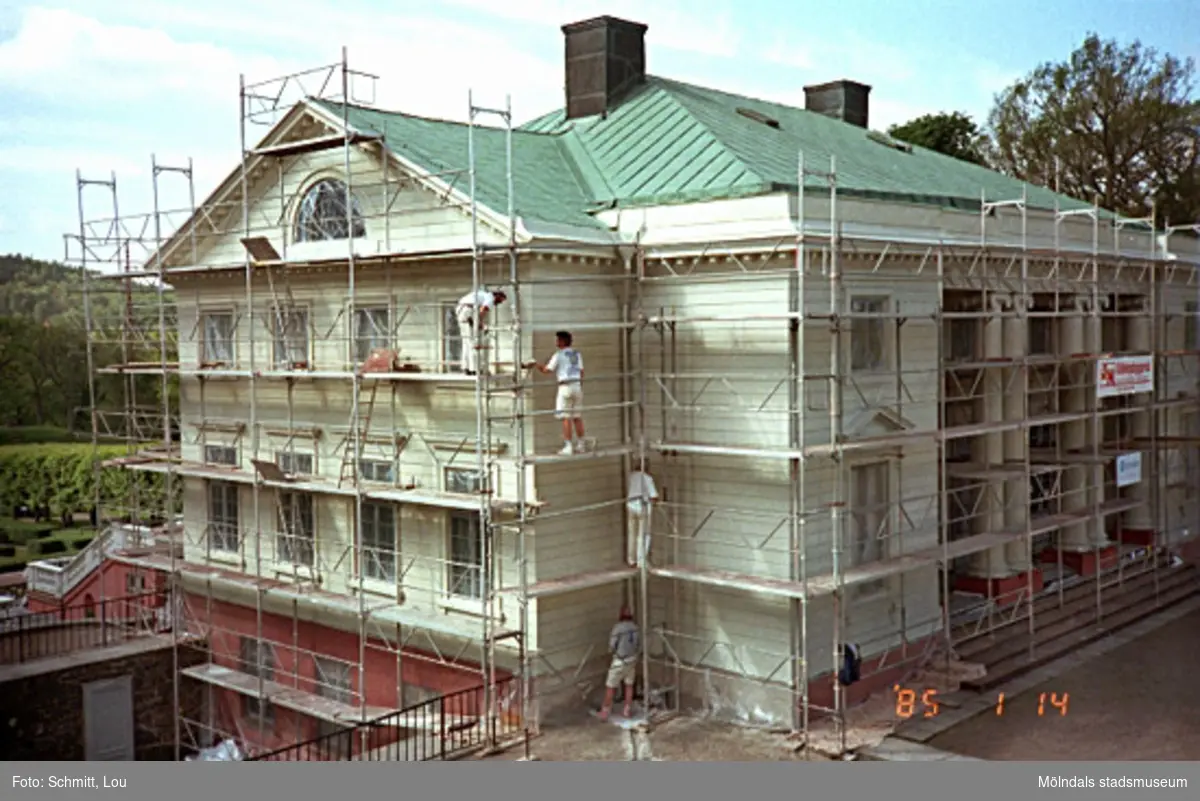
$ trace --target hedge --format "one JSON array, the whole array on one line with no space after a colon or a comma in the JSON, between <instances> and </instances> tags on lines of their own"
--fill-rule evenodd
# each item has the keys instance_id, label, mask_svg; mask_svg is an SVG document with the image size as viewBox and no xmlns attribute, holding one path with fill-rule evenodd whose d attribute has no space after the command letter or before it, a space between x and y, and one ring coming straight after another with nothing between
<instances>
[{"instance_id":1,"label":"hedge","mask_svg":"<svg viewBox=\"0 0 1200 801\"><path fill-rule=\"evenodd\" d=\"M56 523L36 522L21 520L0 519L0 543L12 543L21 545L32 540L44 538L54 533L59 527Z\"/></svg>"},{"instance_id":2,"label":"hedge","mask_svg":"<svg viewBox=\"0 0 1200 801\"><path fill-rule=\"evenodd\" d=\"M66 553L69 549L66 543L57 539L42 539L44 540L33 541L27 545L27 552L31 555L46 556Z\"/></svg>"},{"instance_id":3,"label":"hedge","mask_svg":"<svg viewBox=\"0 0 1200 801\"><path fill-rule=\"evenodd\" d=\"M91 510L95 501L95 481L99 476L101 504L125 509L132 506L131 497L138 497L140 506L148 511L160 507L163 499L162 480L160 475L117 469L93 470L94 460L104 460L121 456L127 453L125 446L106 445L94 450L90 443L67 444L14 445L0 447L0 508L9 510L24 506L37 509L48 509L54 517ZM9 534L15 542L14 532L9 530Z\"/></svg>"},{"instance_id":4,"label":"hedge","mask_svg":"<svg viewBox=\"0 0 1200 801\"><path fill-rule=\"evenodd\" d=\"M15 556L16 552L16 546L9 544L2 544L0 547L0 558L10 558Z\"/></svg>"},{"instance_id":5,"label":"hedge","mask_svg":"<svg viewBox=\"0 0 1200 801\"><path fill-rule=\"evenodd\" d=\"M89 436L79 432L71 432L66 429L49 426L15 426L0 428L0 446L27 444L62 443L79 443Z\"/></svg>"}]
</instances>

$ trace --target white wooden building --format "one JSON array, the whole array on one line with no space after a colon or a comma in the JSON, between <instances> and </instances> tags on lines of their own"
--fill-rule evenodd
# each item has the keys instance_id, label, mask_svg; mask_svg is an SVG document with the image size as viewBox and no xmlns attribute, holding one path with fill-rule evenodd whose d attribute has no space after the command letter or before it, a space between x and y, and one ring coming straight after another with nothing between
<instances>
[{"instance_id":1,"label":"white wooden building","mask_svg":"<svg viewBox=\"0 0 1200 801\"><path fill-rule=\"evenodd\" d=\"M864 681L918 665L949 638L958 615L987 621L998 605L1026 603L1043 586L1040 549L1106 554L1134 530L1163 545L1195 533L1196 450L1196 242L870 131L866 87L849 81L811 87L803 110L644 75L643 26L606 17L567 27L566 108L514 129L482 124L489 115L472 108L472 126L312 98L294 104L146 267L166 270L178 313L179 363L157 367L180 376L180 452L146 451L129 466L173 474L182 487L185 557L172 563L222 674L192 668L190 675L251 697L266 686L237 664L238 636L267 644L294 679L288 705L302 715L341 724L403 706L424 691L445 692L492 668L522 674L531 718L601 686L608 632L622 603L632 603L645 630L650 688L680 707L699 701L741 717L802 728L814 714L854 699L831 681L848 642L865 654ZM557 330L571 330L585 361L586 452L563 457L552 380L513 365L552 355ZM463 375L453 305L477 283L509 293L491 325L490 378ZM627 563L626 476L645 458L660 490L649 562ZM1151 386L1098 393L1097 365L1123 354L1152 364ZM335 659L345 670L317 670L321 635L293 636L301 623L356 637L364 645ZM382 348L398 352L390 372L354 376L368 355ZM1140 452L1140 481L1117 487L1115 459ZM443 667L457 679L405 672L405 659ZM319 684L338 672L336 709Z\"/></svg>"}]
</instances>

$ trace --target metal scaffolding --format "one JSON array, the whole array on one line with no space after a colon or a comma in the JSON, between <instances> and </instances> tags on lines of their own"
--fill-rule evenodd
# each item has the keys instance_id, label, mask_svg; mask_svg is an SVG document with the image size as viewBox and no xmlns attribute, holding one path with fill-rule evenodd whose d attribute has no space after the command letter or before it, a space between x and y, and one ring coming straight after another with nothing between
<instances>
[{"instance_id":1,"label":"metal scaffolding","mask_svg":"<svg viewBox=\"0 0 1200 801\"><path fill-rule=\"evenodd\" d=\"M163 476L158 508L107 512L107 518L164 519L177 535L163 552L118 557L173 577L177 660L201 644L205 659L176 665L177 707L184 681L205 687L204 719L181 719L177 755L228 737L268 750L280 742L274 706L297 712L292 740L353 727L403 709L422 663L479 680L478 722L490 747L528 738L540 726L539 702L557 692L588 694L608 667L602 643L548 642L534 621L554 599L607 586L634 607L649 641L641 656L646 709L679 713L698 699L710 709L787 728L838 753L847 750L848 687L836 679L849 651L863 656L864 677L918 670L1020 620L1034 651L1041 609L1064 608L1071 585L1091 580L1098 620L1127 583L1148 576L1156 602L1177 541L1200 528L1200 510L1182 489L1198 481L1195 384L1174 394L1161 376L1195 376L1200 350L1194 303L1177 314L1163 302L1168 293L1197 288L1196 264L1168 260L1154 220L1115 219L1095 207L1032 211L1028 190L1019 199L980 198L978 238L846 235L835 159L818 170L799 153L793 234L774 242L647 245L638 239L616 250L520 240L512 110L469 104L461 141L466 164L419 180L395 165L384 113L362 125L355 85L375 78L351 69L344 51L340 63L241 87L241 167L197 209L190 170L152 164L155 207L140 230L119 215L115 181L79 181L81 227L68 258L83 267L94 441L119 433L130 454L113 465ZM538 453L548 415L527 372L536 335L560 328L621 337L612 368L587 375L616 399L584 408L619 418L618 434L576 456ZM481 339L464 342L450 301L430 298L431 268L468 274L472 296L503 285L510 301ZM619 516L623 558L564 576L542 566L558 527L593 527L608 538ZM432 230L428 207L410 202L414 190L468 221L470 244L403 248L405 225ZM623 483L631 471L654 472L662 495L653 512L653 543L631 543ZM599 473L621 470L622 491L597 490L582 498L541 497L554 472L584 460ZM564 286L611 286L618 301L606 319L553 318L553 291ZM1125 357L1151 359L1153 391L1101 393L1102 366ZM159 175L186 177L190 209L159 211ZM111 188L112 220L88 221L81 198L90 184ZM471 422L438 420L424 405L469 394ZM712 501L724 479L763 490L740 506ZM124 296L116 323L92 314L101 284ZM596 265L594 273L561 275L539 269L542 256ZM1117 461L1146 451L1138 488L1119 483ZM738 630L742 607L781 613L760 620L763 634ZM316 300L330 296L345 270L333 317L317 320ZM458 525L479 550L462 564L453 549ZM482 169L481 148L504 162L502 186ZM308 625L337 629L353 645L313 640ZM466 346L479 348L476 375L456 371ZM370 683L382 658L395 663L382 688ZM148 381L162 398L152 410L137 403ZM397 546L402 525L416 527L411 550ZM263 122L273 133L252 145L249 128ZM437 536L446 522L444 556L423 540ZM1148 236L1145 252L1129 251L1133 231ZM1124 534L1132 527L1154 533L1133 545ZM107 396L116 381L124 398L118 411ZM317 536L347 522L342 540ZM226 707L238 697L252 719Z\"/></svg>"}]
</instances>

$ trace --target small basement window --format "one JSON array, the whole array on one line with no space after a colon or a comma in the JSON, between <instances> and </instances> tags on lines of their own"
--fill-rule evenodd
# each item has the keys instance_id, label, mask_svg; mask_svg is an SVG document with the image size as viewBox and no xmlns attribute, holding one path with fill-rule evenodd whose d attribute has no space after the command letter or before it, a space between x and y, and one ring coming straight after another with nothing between
<instances>
[{"instance_id":1,"label":"small basement window","mask_svg":"<svg viewBox=\"0 0 1200 801\"><path fill-rule=\"evenodd\" d=\"M775 129L780 129L781 125L779 121L755 110L743 107L737 107L736 112L745 117L756 121Z\"/></svg>"}]
</instances>

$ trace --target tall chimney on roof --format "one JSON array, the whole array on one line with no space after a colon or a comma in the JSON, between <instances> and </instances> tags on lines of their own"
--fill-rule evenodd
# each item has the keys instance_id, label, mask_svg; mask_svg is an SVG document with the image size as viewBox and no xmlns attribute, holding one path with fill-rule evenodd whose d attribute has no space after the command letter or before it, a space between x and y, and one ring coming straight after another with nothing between
<instances>
[{"instance_id":1,"label":"tall chimney on roof","mask_svg":"<svg viewBox=\"0 0 1200 801\"><path fill-rule=\"evenodd\" d=\"M644 39L647 25L607 16L602 16L562 26L565 39L566 117L572 119L605 113L615 107L629 91L644 81L646 72Z\"/></svg>"},{"instance_id":2,"label":"tall chimney on roof","mask_svg":"<svg viewBox=\"0 0 1200 801\"><path fill-rule=\"evenodd\" d=\"M848 80L838 80L822 84L804 87L806 108L807 110L847 122L862 128L868 128L869 108L868 97L871 90L871 86Z\"/></svg>"}]
</instances>

